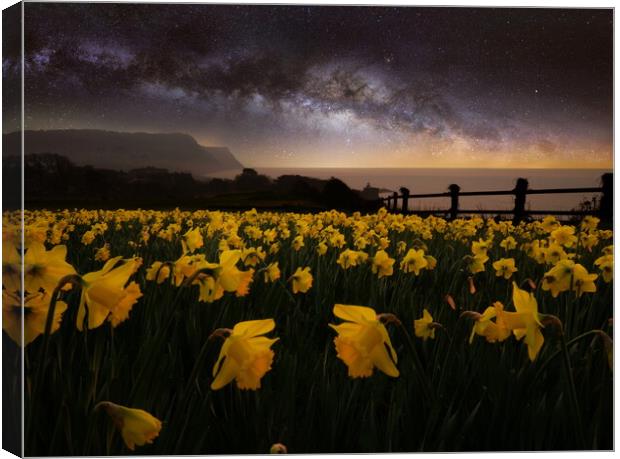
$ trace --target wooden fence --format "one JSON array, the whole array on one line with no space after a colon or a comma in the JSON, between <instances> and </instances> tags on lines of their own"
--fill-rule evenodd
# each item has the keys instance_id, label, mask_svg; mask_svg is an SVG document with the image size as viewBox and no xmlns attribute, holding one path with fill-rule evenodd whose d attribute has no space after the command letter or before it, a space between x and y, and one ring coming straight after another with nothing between
<instances>
[{"instance_id":1,"label":"wooden fence","mask_svg":"<svg viewBox=\"0 0 620 459\"><path fill-rule=\"evenodd\" d=\"M400 188L401 194L395 192L390 196L381 199L382 203L391 211L396 212L426 214L439 214L446 215L451 219L457 218L458 214L480 214L513 215L513 222L517 223L523 220L529 215L576 215L597 214L604 222L611 222L613 218L613 173L606 173L601 176L601 186L590 188L531 189L528 188L528 181L524 178L517 178L514 190L461 192L457 184L450 185L446 193L413 194L406 188ZM594 211L578 210L526 210L526 201L527 195L546 194L558 194L560 193L601 193L599 208ZM514 195L514 208L510 210L460 210L459 205L459 198L473 196L499 196L502 195ZM409 211L411 199L438 198L450 198L451 205L449 210ZM402 201L399 209L398 200Z\"/></svg>"}]
</instances>

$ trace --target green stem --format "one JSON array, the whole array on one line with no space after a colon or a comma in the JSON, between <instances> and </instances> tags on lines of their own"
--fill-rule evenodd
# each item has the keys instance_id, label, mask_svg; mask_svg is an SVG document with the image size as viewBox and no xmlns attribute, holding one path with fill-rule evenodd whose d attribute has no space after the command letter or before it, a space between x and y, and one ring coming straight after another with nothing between
<instances>
[{"instance_id":1,"label":"green stem","mask_svg":"<svg viewBox=\"0 0 620 459\"><path fill-rule=\"evenodd\" d=\"M584 333L566 342L566 346L569 347L587 337L591 335L598 335L602 330L595 329ZM539 378L539 376L542 372L549 364L553 360L564 351L558 350L553 354L541 365L537 371L534 381L537 381Z\"/></svg>"},{"instance_id":2,"label":"green stem","mask_svg":"<svg viewBox=\"0 0 620 459\"><path fill-rule=\"evenodd\" d=\"M202 268L193 273L191 276L185 279L178 289L170 307L170 310L165 319L164 325L160 329L160 331L156 337L155 340L158 345L165 341L165 338L174 321L172 320L176 311L176 306L185 287L189 285L202 273L209 273L213 271L211 268ZM135 380L139 382L144 380L143 376L146 370L150 365L153 360L159 356L159 354L153 350L146 357ZM137 390L140 384L134 384L129 396L129 400L133 400Z\"/></svg>"},{"instance_id":3,"label":"green stem","mask_svg":"<svg viewBox=\"0 0 620 459\"><path fill-rule=\"evenodd\" d=\"M71 274L61 278L52 293L51 299L46 318L42 345L40 348L38 359L38 366L35 377L32 381L32 389L31 393L28 419L25 420L27 425L25 438L26 440L25 444L32 448L34 444L32 437L33 433L32 422L34 415L34 410L37 403L38 395L40 384L43 379L46 365L48 345L53 323L57 301L62 289L68 284L81 286L82 279L76 274Z\"/></svg>"},{"instance_id":4,"label":"green stem","mask_svg":"<svg viewBox=\"0 0 620 459\"><path fill-rule=\"evenodd\" d=\"M439 403L443 395L442 390L445 380L449 357L453 355L453 346L456 339L451 339L446 353L444 359L438 383L436 386L436 393L438 394L439 400L434 400L434 405L428 420L420 446L419 450L423 452L428 438L428 437L435 427L439 418L439 413L441 406ZM462 316L459 317L455 325L455 335L458 330L459 324L461 322Z\"/></svg>"},{"instance_id":5,"label":"green stem","mask_svg":"<svg viewBox=\"0 0 620 459\"><path fill-rule=\"evenodd\" d=\"M562 351L564 358L564 365L570 389L569 393L574 416L575 427L578 436L579 446L581 449L585 449L585 443L583 431L583 426L581 418L581 412L579 407L575 385L566 341L564 336L562 333L561 341L562 347Z\"/></svg>"},{"instance_id":6,"label":"green stem","mask_svg":"<svg viewBox=\"0 0 620 459\"><path fill-rule=\"evenodd\" d=\"M434 394L433 394L424 370L420 359L414 345L413 341L411 337L402 323L399 324L400 331L401 330L405 336L410 348L415 362L414 367L422 384L426 399L430 401L434 400Z\"/></svg>"}]
</instances>

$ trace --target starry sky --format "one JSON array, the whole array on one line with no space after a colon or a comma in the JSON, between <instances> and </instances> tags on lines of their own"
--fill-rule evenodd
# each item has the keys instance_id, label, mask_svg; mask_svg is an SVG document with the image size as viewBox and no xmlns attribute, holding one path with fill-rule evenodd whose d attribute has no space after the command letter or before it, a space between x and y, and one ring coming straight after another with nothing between
<instances>
[{"instance_id":1,"label":"starry sky","mask_svg":"<svg viewBox=\"0 0 620 459\"><path fill-rule=\"evenodd\" d=\"M226 145L243 164L256 167L575 167L608 168L612 165L613 107L613 12L609 9L535 9L307 6L25 3L26 129L86 128L156 132L186 132L205 145ZM3 73L6 79L17 78L19 54L9 53L3 57ZM4 123L4 132L16 129L16 116Z\"/></svg>"}]
</instances>

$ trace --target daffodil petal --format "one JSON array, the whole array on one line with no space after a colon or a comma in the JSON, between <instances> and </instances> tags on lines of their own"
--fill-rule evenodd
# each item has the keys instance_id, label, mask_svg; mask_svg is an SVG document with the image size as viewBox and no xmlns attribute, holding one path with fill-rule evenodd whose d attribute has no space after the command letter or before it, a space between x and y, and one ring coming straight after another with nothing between
<instances>
[{"instance_id":1,"label":"daffodil petal","mask_svg":"<svg viewBox=\"0 0 620 459\"><path fill-rule=\"evenodd\" d=\"M381 371L387 375L393 377L399 377L399 372L394 363L392 359L391 359L385 346L376 346L372 352L370 357L374 365ZM393 352L393 350L390 345L390 351Z\"/></svg>"},{"instance_id":2,"label":"daffodil petal","mask_svg":"<svg viewBox=\"0 0 620 459\"><path fill-rule=\"evenodd\" d=\"M265 319L261 320L256 320L241 322L237 324L233 327L233 333L236 335L243 335L248 338L254 337L256 336L265 334L271 331L275 328L275 321L272 319Z\"/></svg>"},{"instance_id":3,"label":"daffodil petal","mask_svg":"<svg viewBox=\"0 0 620 459\"><path fill-rule=\"evenodd\" d=\"M226 357L217 375L211 385L211 390L218 390L225 386L233 380L240 369L239 365L234 359L230 357Z\"/></svg>"},{"instance_id":4,"label":"daffodil petal","mask_svg":"<svg viewBox=\"0 0 620 459\"><path fill-rule=\"evenodd\" d=\"M363 306L347 305L339 304L335 304L333 310L334 315L342 319L357 323L364 323L364 321L371 321L376 320L377 313L371 308Z\"/></svg>"}]
</instances>

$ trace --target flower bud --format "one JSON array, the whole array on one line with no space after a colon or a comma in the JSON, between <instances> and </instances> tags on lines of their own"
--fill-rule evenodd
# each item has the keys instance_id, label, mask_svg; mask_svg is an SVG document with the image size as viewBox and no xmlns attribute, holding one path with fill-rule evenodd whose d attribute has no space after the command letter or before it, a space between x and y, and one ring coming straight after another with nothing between
<instances>
[{"instance_id":1,"label":"flower bud","mask_svg":"<svg viewBox=\"0 0 620 459\"><path fill-rule=\"evenodd\" d=\"M474 282L474 280L472 276L469 276L467 280L469 287L469 291L472 295L476 293L476 288Z\"/></svg>"},{"instance_id":2,"label":"flower bud","mask_svg":"<svg viewBox=\"0 0 620 459\"><path fill-rule=\"evenodd\" d=\"M564 332L562 323L558 317L554 315L546 315L540 314L540 322L544 328L550 327L556 331L558 337L562 336Z\"/></svg>"},{"instance_id":3,"label":"flower bud","mask_svg":"<svg viewBox=\"0 0 620 459\"><path fill-rule=\"evenodd\" d=\"M399 320L397 316L391 313L383 313L377 315L377 319L386 325L392 323L398 326L402 325L400 320Z\"/></svg>"},{"instance_id":4,"label":"flower bud","mask_svg":"<svg viewBox=\"0 0 620 459\"><path fill-rule=\"evenodd\" d=\"M457 307L456 308L456 304L453 298L450 294L448 294L445 296L445 300L451 308L451 309L456 311Z\"/></svg>"},{"instance_id":5,"label":"flower bud","mask_svg":"<svg viewBox=\"0 0 620 459\"><path fill-rule=\"evenodd\" d=\"M460 317L463 318L467 318L478 321L481 317L481 314L475 311L465 311L461 313Z\"/></svg>"},{"instance_id":6,"label":"flower bud","mask_svg":"<svg viewBox=\"0 0 620 459\"><path fill-rule=\"evenodd\" d=\"M288 453L287 448L284 444L280 443L276 443L271 446L270 450L270 454L286 454Z\"/></svg>"}]
</instances>

